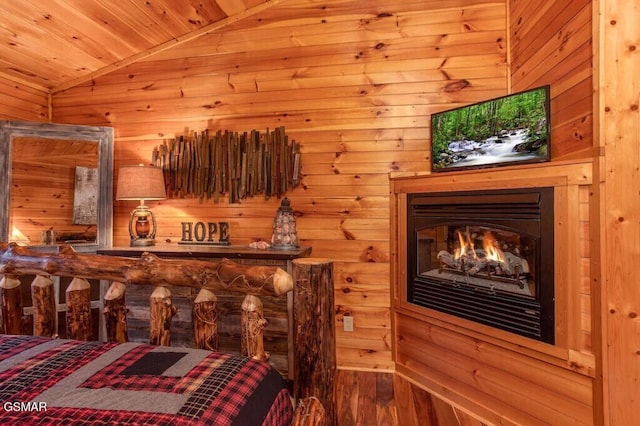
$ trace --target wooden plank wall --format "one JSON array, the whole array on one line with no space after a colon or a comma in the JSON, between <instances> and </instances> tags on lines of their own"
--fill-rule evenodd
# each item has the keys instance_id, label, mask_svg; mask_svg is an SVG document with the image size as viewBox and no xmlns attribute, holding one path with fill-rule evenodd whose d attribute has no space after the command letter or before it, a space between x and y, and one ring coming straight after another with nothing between
<instances>
[{"instance_id":1,"label":"wooden plank wall","mask_svg":"<svg viewBox=\"0 0 640 426\"><path fill-rule=\"evenodd\" d=\"M491 344L459 333L455 324L436 320L419 326L420 315L403 312L398 318L399 350L396 377L396 397L401 398L402 378L417 373L434 393L496 423L513 424L598 424L602 422L602 406L599 371L602 360L600 356L601 323L599 314L600 288L592 283L598 283L599 187L595 185L562 192L561 199L576 207L571 216L559 219L566 227L558 237L558 245L578 254L579 258L562 263L555 301L561 305L557 315L559 333L556 337L558 349L569 348L569 357L575 357L574 366L591 364L591 371L577 375L563 369L553 368L520 348L517 355L510 356L497 349L493 357L482 357L481 352L488 350ZM599 142L593 136L593 115L592 10L590 1L565 2L543 1L509 1L510 77L513 92L545 84L551 84L552 98L552 160L579 159L591 160L600 155ZM426 412L419 408L422 402L413 400L401 413ZM518 406L511 406L501 398L508 387L509 398ZM487 176L487 181L496 184L493 178ZM455 180L458 184L465 179L460 178ZM487 399L484 391L492 395ZM518 359L512 367L508 364Z\"/></svg>"},{"instance_id":2,"label":"wooden plank wall","mask_svg":"<svg viewBox=\"0 0 640 426\"><path fill-rule=\"evenodd\" d=\"M284 125L289 136L302 143L303 184L288 195L297 214L301 244L313 246L312 256L334 259L338 367L392 370L389 282L389 171L429 171L429 113L507 93L506 40L506 2L481 0L425 1L392 1L330 0L320 3L310 0L288 0L256 16L68 90L53 95L54 122L108 125L116 128L115 166L150 161L151 149L165 139L189 130L263 130ZM280 201L258 197L230 205L225 198L217 204L189 199L174 199L150 203L158 217L158 240L175 242L180 239L181 220L223 220L230 223L232 244L246 244L255 239L270 239L272 222ZM133 203L115 202L114 244L128 244L127 223ZM355 332L342 332L342 315L353 316Z\"/></svg>"},{"instance_id":3,"label":"wooden plank wall","mask_svg":"<svg viewBox=\"0 0 640 426\"><path fill-rule=\"evenodd\" d=\"M605 272L601 310L606 332L603 347L605 363L605 425L624 425L637 424L640 411L640 322L637 315L640 310L640 287L638 283L637 259L639 254L640 226L640 195L638 191L640 142L639 95L638 76L640 72L640 59L638 45L640 34L637 19L640 14L640 4L634 0L605 0L600 2L598 29L601 56L597 58L601 72L598 77L598 88L602 90L598 105L600 129L599 135L605 150L605 156L602 168L605 188L602 204L604 242L602 250L602 267Z\"/></svg>"},{"instance_id":4,"label":"wooden plank wall","mask_svg":"<svg viewBox=\"0 0 640 426\"><path fill-rule=\"evenodd\" d=\"M546 84L551 84L551 122L552 126L551 147L552 159L590 157L594 156L593 117L592 4L591 0L580 0L564 2L549 0L509 0L509 13L511 81L513 92Z\"/></svg>"},{"instance_id":5,"label":"wooden plank wall","mask_svg":"<svg viewBox=\"0 0 640 426\"><path fill-rule=\"evenodd\" d=\"M597 158L601 153L600 147L602 143L594 134L594 103L593 16L594 12L592 0L582 0L567 2L529 0L523 1L509 0L509 11L511 81L514 91L545 84L551 84L551 122L552 128L551 141L553 161L565 158ZM585 352L599 354L602 324L600 315L591 315L600 309L600 289L596 286L594 295L593 283L598 281L599 271L595 270L598 257L598 199L599 187L595 186L592 190L582 189L579 194L581 243L579 253L581 265L578 275L584 278L580 282L580 300L571 316L579 318L581 339L575 344ZM600 404L595 404L595 410L601 410Z\"/></svg>"},{"instance_id":6,"label":"wooden plank wall","mask_svg":"<svg viewBox=\"0 0 640 426\"><path fill-rule=\"evenodd\" d=\"M48 94L42 90L36 89L0 76L0 120L14 120L38 122L48 122L49 117Z\"/></svg>"}]
</instances>

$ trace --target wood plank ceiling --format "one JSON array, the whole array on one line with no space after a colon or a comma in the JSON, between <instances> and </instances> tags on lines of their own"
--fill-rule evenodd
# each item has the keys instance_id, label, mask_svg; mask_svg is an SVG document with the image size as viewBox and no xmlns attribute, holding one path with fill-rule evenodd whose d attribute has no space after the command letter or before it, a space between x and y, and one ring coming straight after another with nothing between
<instances>
[{"instance_id":1,"label":"wood plank ceiling","mask_svg":"<svg viewBox=\"0 0 640 426\"><path fill-rule=\"evenodd\" d=\"M0 1L0 77L52 93L70 87L131 63L136 60L206 33L211 32L277 4L280 0L21 0L17 1Z\"/></svg>"}]
</instances>

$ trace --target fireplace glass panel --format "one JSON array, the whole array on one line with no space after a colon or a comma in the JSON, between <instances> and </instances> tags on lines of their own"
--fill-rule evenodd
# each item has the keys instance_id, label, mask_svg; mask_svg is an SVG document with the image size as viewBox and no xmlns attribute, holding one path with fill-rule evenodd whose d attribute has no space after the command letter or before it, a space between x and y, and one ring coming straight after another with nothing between
<instances>
[{"instance_id":1,"label":"fireplace glass panel","mask_svg":"<svg viewBox=\"0 0 640 426\"><path fill-rule=\"evenodd\" d=\"M528 189L412 194L408 196L407 263L408 271L407 300L414 304L549 343L554 343L554 260L553 188L533 188Z\"/></svg>"},{"instance_id":2,"label":"fireplace glass panel","mask_svg":"<svg viewBox=\"0 0 640 426\"><path fill-rule=\"evenodd\" d=\"M538 243L536 238L512 231L489 226L454 224L446 224L417 230L417 256L418 276L442 280L461 286L468 286L474 290L491 294L504 292L523 297L536 299L536 264Z\"/></svg>"}]
</instances>

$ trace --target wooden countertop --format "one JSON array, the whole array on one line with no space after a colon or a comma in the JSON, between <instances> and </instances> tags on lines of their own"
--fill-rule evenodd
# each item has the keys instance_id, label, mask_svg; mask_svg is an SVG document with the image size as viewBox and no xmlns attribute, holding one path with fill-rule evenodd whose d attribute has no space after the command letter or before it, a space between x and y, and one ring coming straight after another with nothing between
<instances>
[{"instance_id":1,"label":"wooden countertop","mask_svg":"<svg viewBox=\"0 0 640 426\"><path fill-rule=\"evenodd\" d=\"M132 247L124 246L98 249L96 254L115 256L138 257L145 252L150 252L160 257L175 258L219 258L238 259L240 258L253 259L289 260L304 257L308 257L312 251L311 247L300 247L296 249L258 249L252 248L247 245L211 246L184 245L170 244L159 245L143 247Z\"/></svg>"}]
</instances>

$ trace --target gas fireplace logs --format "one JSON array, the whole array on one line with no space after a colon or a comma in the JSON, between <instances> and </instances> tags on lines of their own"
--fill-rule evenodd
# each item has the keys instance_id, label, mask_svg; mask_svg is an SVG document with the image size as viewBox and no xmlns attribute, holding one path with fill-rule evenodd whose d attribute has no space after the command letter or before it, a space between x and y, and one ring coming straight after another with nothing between
<instances>
[{"instance_id":1,"label":"gas fireplace logs","mask_svg":"<svg viewBox=\"0 0 640 426\"><path fill-rule=\"evenodd\" d=\"M475 249L468 227L465 233L457 232L460 245L453 254L446 250L440 250L436 257L440 263L438 274L445 272L463 275L470 278L468 284L481 285L493 289L496 283L514 284L524 291L530 272L527 260L509 251L503 251L491 233L487 232L482 236L483 248Z\"/></svg>"}]
</instances>

